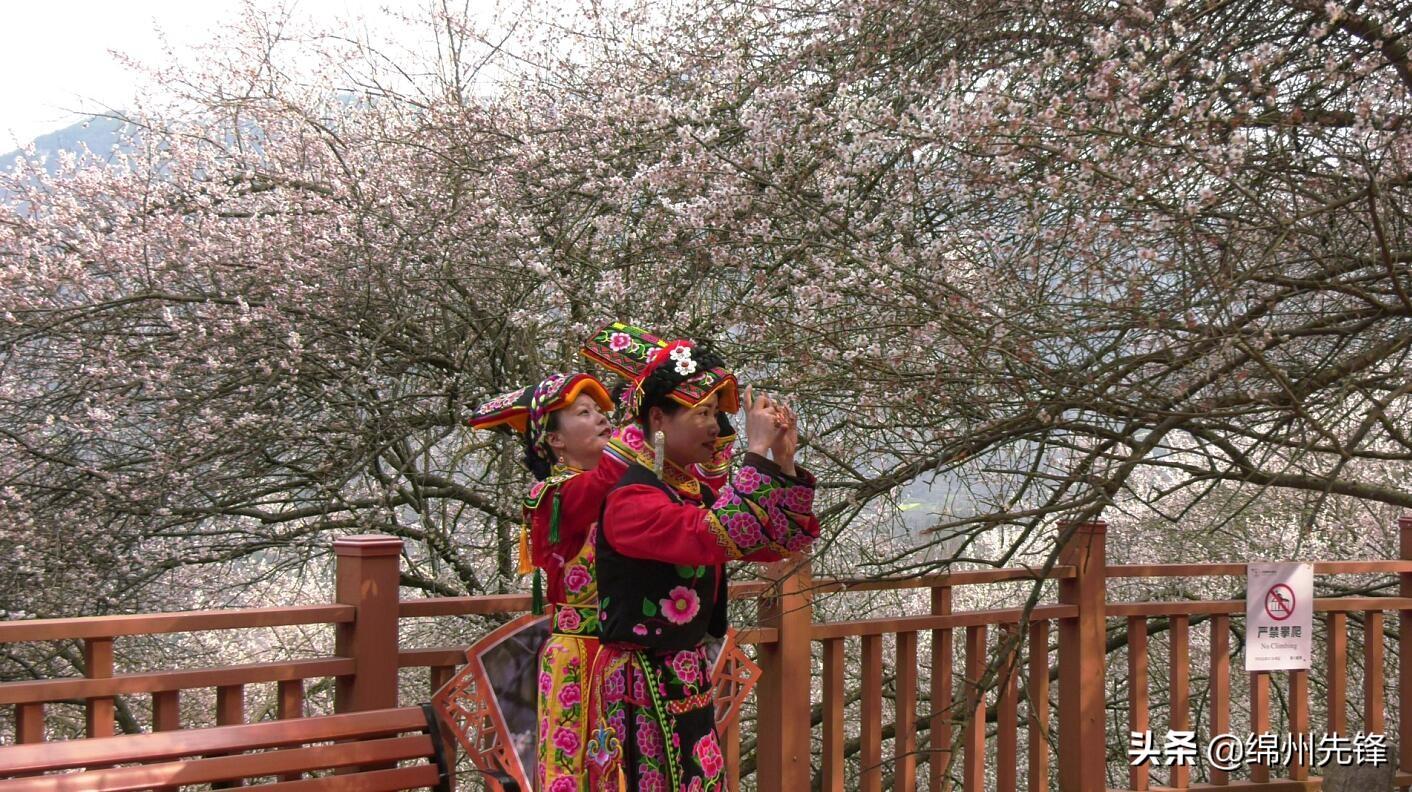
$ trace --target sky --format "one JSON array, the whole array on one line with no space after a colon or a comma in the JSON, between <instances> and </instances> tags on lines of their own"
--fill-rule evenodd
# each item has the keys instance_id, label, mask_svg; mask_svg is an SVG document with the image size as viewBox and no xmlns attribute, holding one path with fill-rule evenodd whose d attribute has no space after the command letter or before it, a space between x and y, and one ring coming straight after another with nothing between
<instances>
[{"instance_id":1,"label":"sky","mask_svg":"<svg viewBox=\"0 0 1412 792\"><path fill-rule=\"evenodd\" d=\"M0 4L0 16L8 34L0 51L0 152L17 148L44 134L80 121L81 113L125 108L136 92L142 89L133 74L115 60L111 53L114 49L141 60L154 61L161 52L159 30L178 51L206 40L221 24L237 17L243 0L129 0L125 2L76 0L41 2L6 0ZM295 14L324 19L363 16L376 18L381 7L398 0L299 0L291 3Z\"/></svg>"}]
</instances>

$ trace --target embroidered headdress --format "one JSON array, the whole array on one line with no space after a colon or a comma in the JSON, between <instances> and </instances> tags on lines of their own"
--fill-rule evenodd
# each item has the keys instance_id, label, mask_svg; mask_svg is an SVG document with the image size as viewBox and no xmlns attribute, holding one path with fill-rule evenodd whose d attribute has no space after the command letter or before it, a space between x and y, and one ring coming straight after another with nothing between
<instances>
[{"instance_id":1,"label":"embroidered headdress","mask_svg":"<svg viewBox=\"0 0 1412 792\"><path fill-rule=\"evenodd\" d=\"M723 359L707 346L688 340L665 341L639 328L616 321L603 326L586 341L581 351L584 355L623 377L629 385L621 398L628 417L638 417L646 395L660 393L687 407L695 407L713 394L719 394L718 409L726 413L734 413L739 407L736 378L725 367Z\"/></svg>"},{"instance_id":2,"label":"embroidered headdress","mask_svg":"<svg viewBox=\"0 0 1412 792\"><path fill-rule=\"evenodd\" d=\"M526 437L528 446L547 461L552 461L553 455L547 440L549 415L555 411L570 406L582 393L588 393L605 413L612 410L613 402L604 386L593 376L581 373L553 375L534 386L526 386L499 396L476 408L466 422L470 427L478 429L495 429L518 432Z\"/></svg>"}]
</instances>

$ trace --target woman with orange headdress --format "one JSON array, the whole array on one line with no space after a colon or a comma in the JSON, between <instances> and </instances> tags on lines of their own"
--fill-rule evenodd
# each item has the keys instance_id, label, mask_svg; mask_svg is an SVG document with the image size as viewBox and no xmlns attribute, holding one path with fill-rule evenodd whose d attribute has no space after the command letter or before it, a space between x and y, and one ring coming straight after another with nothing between
<instances>
[{"instance_id":1,"label":"woman with orange headdress","mask_svg":"<svg viewBox=\"0 0 1412 792\"><path fill-rule=\"evenodd\" d=\"M594 573L594 532L605 495L625 470L624 462L603 455L613 429L606 414L613 402L600 382L587 374L554 375L537 385L508 393L478 408L467 423L474 428L515 430L525 436L525 462L537 479L524 502L520 547L520 573L534 572L534 611L541 612L541 570L545 573L552 631L540 652L536 788L548 792L576 792L587 788L584 748L587 741L587 673L598 650L598 604Z\"/></svg>"}]
</instances>

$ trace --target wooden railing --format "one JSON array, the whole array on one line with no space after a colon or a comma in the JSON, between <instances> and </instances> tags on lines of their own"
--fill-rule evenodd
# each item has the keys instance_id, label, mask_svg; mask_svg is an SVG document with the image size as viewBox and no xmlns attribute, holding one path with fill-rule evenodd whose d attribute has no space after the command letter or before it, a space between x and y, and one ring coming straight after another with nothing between
<instances>
[{"instance_id":1,"label":"wooden railing","mask_svg":"<svg viewBox=\"0 0 1412 792\"><path fill-rule=\"evenodd\" d=\"M742 758L740 730L724 735L732 789L738 789L745 764L760 790L881 790L888 779L893 790L1046 790L1156 789L1151 766L1127 767L1125 740L1108 740L1107 689L1126 689L1126 714L1112 713L1112 722L1137 733L1153 728L1149 643L1166 643L1166 730L1195 730L1207 736L1231 730L1233 708L1244 707L1255 733L1272 727L1272 687L1283 683L1284 731L1349 734L1354 731L1412 733L1412 663L1399 663L1395 691L1384 690L1388 612L1397 614L1397 657L1412 657L1412 518L1402 518L1400 560L1317 562L1316 575L1396 575L1399 596L1317 599L1325 648L1316 665L1325 683L1326 723L1311 724L1310 672L1250 675L1245 702L1234 696L1230 671L1232 628L1244 619L1241 600L1109 601L1109 581L1245 575L1244 563L1107 566L1103 523L1065 526L1060 562L1047 569L998 569L890 580L812 580L807 563L785 562L774 571L774 582L736 584L731 596L759 600L759 624L740 626L740 639L753 647L764 674L756 691L753 752ZM88 737L113 734L116 698L150 696L153 730L179 730L182 693L214 688L216 724L243 723L247 685L275 683L278 718L301 717L309 680L333 680L336 712L361 711L416 702L399 701L399 669L426 668L429 696L464 660L464 645L401 649L398 630L410 620L461 615L513 615L529 608L528 595L401 600L398 591L400 540L382 535L339 538L334 605L0 622L0 644L75 640L82 644L84 677L0 683L0 718L13 713L13 733L21 744L46 740L46 704L82 700ZM335 648L331 656L210 668L115 673L115 640L129 636L331 624ZM824 596L843 598L884 590L926 590L931 604L926 612L847 621L815 622L815 602ZM1058 592L1027 607L975 610L956 608L970 586L1014 586L1016 603L1050 580ZM1308 765L1286 768L1252 766L1241 790L1319 789L1320 780ZM1361 718L1348 718L1349 628L1361 624L1364 706ZM1207 708L1198 724L1191 709L1193 633L1205 624ZM1163 788L1190 788L1192 767L1161 768ZM1400 785L1412 782L1412 740L1400 740ZM1219 788L1235 779L1213 770L1207 782ZM853 740L844 727L852 720L862 728ZM893 668L891 686L884 684L889 659Z\"/></svg>"}]
</instances>

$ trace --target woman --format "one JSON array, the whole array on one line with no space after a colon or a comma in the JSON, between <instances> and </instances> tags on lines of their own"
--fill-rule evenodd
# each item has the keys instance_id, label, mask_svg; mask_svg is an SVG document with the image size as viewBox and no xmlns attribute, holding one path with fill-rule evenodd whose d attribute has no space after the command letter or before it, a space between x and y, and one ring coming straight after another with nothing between
<instances>
[{"instance_id":1,"label":"woman","mask_svg":"<svg viewBox=\"0 0 1412 792\"><path fill-rule=\"evenodd\" d=\"M520 549L520 574L534 573L534 611L542 612L540 570L545 573L551 613L551 634L540 653L536 788L545 792L576 792L587 788L583 749L587 741L585 676L598 649L598 604L594 574L594 530L605 496L626 467L623 462L602 455L613 429L605 413L613 403L602 383L587 374L557 374L534 386L508 393L478 408L468 422L471 427L509 429L524 435L526 464L537 479L524 502Z\"/></svg>"},{"instance_id":2,"label":"woman","mask_svg":"<svg viewBox=\"0 0 1412 792\"><path fill-rule=\"evenodd\" d=\"M745 407L749 450L727 483L714 490L692 472L709 463L718 449L719 413L738 409L737 383L717 355L689 341L663 342L622 325L609 325L588 341L584 353L632 378L623 406L635 425L610 441L609 453L627 460L627 470L607 495L596 541L601 644L591 675L592 731L587 748L592 790L711 790L725 787L724 757L715 728L708 641L726 633L727 560L775 561L807 547L819 533L812 511L813 477L793 464L798 425L791 411L747 390Z\"/></svg>"}]
</instances>

